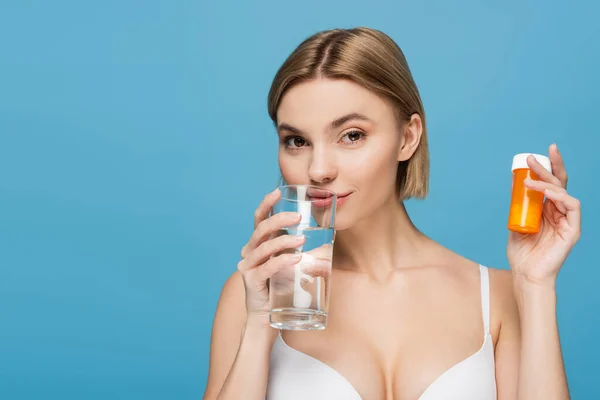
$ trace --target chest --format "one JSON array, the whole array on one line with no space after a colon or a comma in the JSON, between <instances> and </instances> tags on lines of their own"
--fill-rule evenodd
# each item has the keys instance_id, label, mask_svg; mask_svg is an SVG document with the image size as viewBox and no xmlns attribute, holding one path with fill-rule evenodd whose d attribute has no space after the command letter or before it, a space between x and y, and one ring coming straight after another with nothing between
<instances>
[{"instance_id":1,"label":"chest","mask_svg":"<svg viewBox=\"0 0 600 400\"><path fill-rule=\"evenodd\" d=\"M275 357L300 357L305 364L304 370L312 368L325 369L334 381L341 378L341 385L359 394L361 399L411 399L429 400L424 397L446 376L472 364L475 369L482 371L489 369L490 353L493 361L493 348L491 336L487 339L484 333L478 291L466 292L451 288L434 288L401 281L387 288L371 288L358 282L332 287L327 330L315 332L301 332L283 331L274 349ZM282 368L276 359L274 368ZM348 283L338 279L338 284Z\"/></svg>"}]
</instances>

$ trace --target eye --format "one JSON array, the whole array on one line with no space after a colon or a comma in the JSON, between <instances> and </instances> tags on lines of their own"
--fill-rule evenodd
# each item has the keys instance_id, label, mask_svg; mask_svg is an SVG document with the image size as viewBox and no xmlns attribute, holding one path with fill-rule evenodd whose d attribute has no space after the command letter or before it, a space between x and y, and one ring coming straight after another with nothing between
<instances>
[{"instance_id":1,"label":"eye","mask_svg":"<svg viewBox=\"0 0 600 400\"><path fill-rule=\"evenodd\" d=\"M286 137L284 140L286 147L294 149L302 147L306 145L306 140L300 137L296 136L289 136L291 137Z\"/></svg>"},{"instance_id":2,"label":"eye","mask_svg":"<svg viewBox=\"0 0 600 400\"><path fill-rule=\"evenodd\" d=\"M356 130L347 133L343 136L342 140L345 144L346 143L352 144L364 139L365 134L363 132Z\"/></svg>"}]
</instances>

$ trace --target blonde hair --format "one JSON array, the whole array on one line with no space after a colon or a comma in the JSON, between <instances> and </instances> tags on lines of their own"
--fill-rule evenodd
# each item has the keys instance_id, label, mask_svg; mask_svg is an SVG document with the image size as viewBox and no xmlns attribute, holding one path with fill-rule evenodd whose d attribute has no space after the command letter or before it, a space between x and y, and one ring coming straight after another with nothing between
<instances>
[{"instance_id":1,"label":"blonde hair","mask_svg":"<svg viewBox=\"0 0 600 400\"><path fill-rule=\"evenodd\" d=\"M318 32L304 40L287 58L274 77L268 97L268 112L273 122L277 125L277 110L283 96L290 87L297 83L317 78L347 79L359 84L393 103L399 122L407 122L414 113L421 117L423 130L419 145L410 159L399 163L396 184L396 190L399 200L404 200L412 197L425 198L428 192L429 170L428 144L424 110L419 93L402 50L390 37L380 31L368 28L359 27L352 29L335 29Z\"/></svg>"}]
</instances>

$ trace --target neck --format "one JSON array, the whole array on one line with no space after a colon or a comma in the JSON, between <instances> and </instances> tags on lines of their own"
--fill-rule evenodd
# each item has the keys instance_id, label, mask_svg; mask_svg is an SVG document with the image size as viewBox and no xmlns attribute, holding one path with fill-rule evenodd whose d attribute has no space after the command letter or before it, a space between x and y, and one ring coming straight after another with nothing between
<instances>
[{"instance_id":1,"label":"neck","mask_svg":"<svg viewBox=\"0 0 600 400\"><path fill-rule=\"evenodd\" d=\"M403 203L399 202L394 198L389 201L375 213L360 221L351 228L336 233L334 252L334 259L337 265L342 269L365 273L375 280L386 281L388 276L395 270L404 267L415 266L416 260L423 258L418 256L430 241L427 237L416 228L410 219Z\"/></svg>"}]
</instances>

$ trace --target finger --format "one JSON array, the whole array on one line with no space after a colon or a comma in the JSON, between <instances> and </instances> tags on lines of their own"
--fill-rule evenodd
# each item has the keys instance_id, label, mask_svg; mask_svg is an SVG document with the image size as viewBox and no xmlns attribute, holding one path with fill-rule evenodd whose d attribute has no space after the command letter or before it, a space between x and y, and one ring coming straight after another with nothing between
<instances>
[{"instance_id":1,"label":"finger","mask_svg":"<svg viewBox=\"0 0 600 400\"><path fill-rule=\"evenodd\" d=\"M258 246L254 251L250 252L246 260L245 268L250 269L262 264L266 262L271 257L286 250L296 249L305 243L305 238L303 235L299 236L283 235L267 241Z\"/></svg>"},{"instance_id":2,"label":"finger","mask_svg":"<svg viewBox=\"0 0 600 400\"><path fill-rule=\"evenodd\" d=\"M568 180L568 176L564 165L564 161L560 153L556 144L552 144L549 149L549 153L550 157L553 174L558 178L562 185L562 187L566 189Z\"/></svg>"},{"instance_id":3,"label":"finger","mask_svg":"<svg viewBox=\"0 0 600 400\"><path fill-rule=\"evenodd\" d=\"M532 172L539 176L540 180L557 185L562 187L562 184L559 179L555 176L549 171L541 165L533 155L529 155L527 158L527 162Z\"/></svg>"},{"instance_id":4,"label":"finger","mask_svg":"<svg viewBox=\"0 0 600 400\"><path fill-rule=\"evenodd\" d=\"M270 235L285 227L296 224L301 220L301 214L297 212L280 212L260 222L253 233L247 245L247 251L251 251L270 238Z\"/></svg>"},{"instance_id":5,"label":"finger","mask_svg":"<svg viewBox=\"0 0 600 400\"><path fill-rule=\"evenodd\" d=\"M555 204L559 203L563 205L566 210L565 216L566 214L567 221L570 227L578 231L580 230L581 217L580 202L579 200L571 196L564 190L559 191L555 190L547 189L545 192L546 197L552 200Z\"/></svg>"},{"instance_id":6,"label":"finger","mask_svg":"<svg viewBox=\"0 0 600 400\"><path fill-rule=\"evenodd\" d=\"M317 259L327 260L327 261L331 262L333 253L333 245L330 243L326 243L324 244L304 253L309 254L312 256Z\"/></svg>"},{"instance_id":7,"label":"finger","mask_svg":"<svg viewBox=\"0 0 600 400\"><path fill-rule=\"evenodd\" d=\"M289 295L294 292L295 282L294 274L295 268L292 264L289 266L285 266L279 269L274 273L273 273L269 279L270 284L269 291L275 295Z\"/></svg>"},{"instance_id":8,"label":"finger","mask_svg":"<svg viewBox=\"0 0 600 400\"><path fill-rule=\"evenodd\" d=\"M537 192L545 193L546 190L555 191L566 191L563 188L556 185L541 181L538 181L530 179L525 179L524 184L527 188L533 190ZM559 201L558 203L553 201L557 208L562 214L566 214L567 212L566 208Z\"/></svg>"},{"instance_id":9,"label":"finger","mask_svg":"<svg viewBox=\"0 0 600 400\"><path fill-rule=\"evenodd\" d=\"M316 259L314 262L307 266L303 266L300 268L302 272L313 277L329 277L331 274L331 269L332 265L331 260Z\"/></svg>"},{"instance_id":10,"label":"finger","mask_svg":"<svg viewBox=\"0 0 600 400\"><path fill-rule=\"evenodd\" d=\"M304 253L305 254L310 257L311 262L308 262L300 266L302 272L315 277L326 277L331 274L332 260L332 252L333 248L332 244L328 243Z\"/></svg>"},{"instance_id":11,"label":"finger","mask_svg":"<svg viewBox=\"0 0 600 400\"><path fill-rule=\"evenodd\" d=\"M257 208L254 214L254 229L261 223L260 222L268 218L270 212L274 204L278 201L281 194L280 190L277 188L265 196L260 204ZM241 250L240 254L242 259L246 258L249 251L251 250L248 244L245 244Z\"/></svg>"},{"instance_id":12,"label":"finger","mask_svg":"<svg viewBox=\"0 0 600 400\"><path fill-rule=\"evenodd\" d=\"M258 207L255 212L254 217L254 227L256 228L260 222L267 218L272 208L280 198L281 194L280 190L277 187L275 190L265 196L263 200Z\"/></svg>"},{"instance_id":13,"label":"finger","mask_svg":"<svg viewBox=\"0 0 600 400\"><path fill-rule=\"evenodd\" d=\"M257 282L255 283L261 283L272 277L282 269L292 267L296 264L301 260L301 254L297 253L288 253L279 255L270 259L265 263L255 269L252 273L251 278ZM292 272L293 272L293 268L290 268Z\"/></svg>"}]
</instances>

